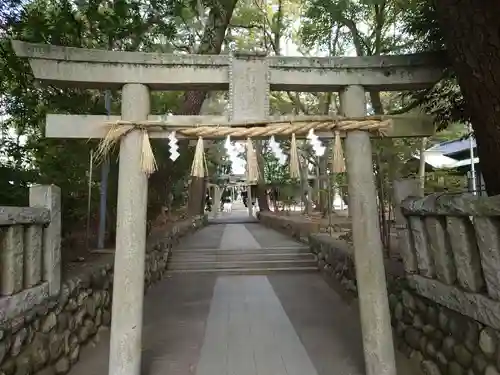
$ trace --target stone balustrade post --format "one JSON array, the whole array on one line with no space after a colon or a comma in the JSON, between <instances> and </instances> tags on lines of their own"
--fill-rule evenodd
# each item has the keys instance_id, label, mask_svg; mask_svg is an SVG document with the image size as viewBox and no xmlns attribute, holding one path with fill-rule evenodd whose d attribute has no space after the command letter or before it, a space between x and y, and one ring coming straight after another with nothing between
<instances>
[{"instance_id":1,"label":"stone balustrade post","mask_svg":"<svg viewBox=\"0 0 500 375\"><path fill-rule=\"evenodd\" d=\"M43 245L42 256L42 276L43 280L48 282L49 292L49 296L55 296L59 294L61 286L61 192L59 187L54 185L35 185L30 187L29 194L29 202L31 207L47 208L50 212L50 222L43 230L43 237L42 241ZM37 251L36 243L39 239L40 231L35 228L27 227L26 234L27 250L32 250ZM28 276L26 282L30 283L37 279L36 260L40 254L30 253L27 259L35 258L33 262L26 262L33 265L33 270L29 267L24 271L28 271ZM32 275L33 279L29 279Z\"/></svg>"},{"instance_id":2,"label":"stone balustrade post","mask_svg":"<svg viewBox=\"0 0 500 375\"><path fill-rule=\"evenodd\" d=\"M213 188L213 195L214 199L213 210L213 214L214 218L217 218L219 215L221 203L221 194L220 189L218 186L214 185Z\"/></svg>"},{"instance_id":3,"label":"stone balustrade post","mask_svg":"<svg viewBox=\"0 0 500 375\"><path fill-rule=\"evenodd\" d=\"M146 225L148 178L141 168L142 132L135 129L122 138L120 146L117 213L116 248L115 252L112 309L112 316L109 363L109 375L140 375L141 366L144 283L146 243ZM150 109L150 96L148 87L141 84L125 84L122 90L122 119L132 121L147 120Z\"/></svg>"},{"instance_id":4,"label":"stone balustrade post","mask_svg":"<svg viewBox=\"0 0 500 375\"><path fill-rule=\"evenodd\" d=\"M24 229L22 225L12 225L4 228L0 227L0 296L7 296L12 295L21 291L23 287L24 250L23 241L24 243Z\"/></svg>"},{"instance_id":5,"label":"stone balustrade post","mask_svg":"<svg viewBox=\"0 0 500 375\"><path fill-rule=\"evenodd\" d=\"M421 191L420 180L414 179L402 179L393 181L393 191L394 203L396 204L395 211L395 219L397 228L398 244L398 248L402 258L404 268L406 273L418 273L418 266L417 255L413 238L410 227L408 218L406 218L402 212L400 205L403 200L411 196L418 197Z\"/></svg>"},{"instance_id":6,"label":"stone balustrade post","mask_svg":"<svg viewBox=\"0 0 500 375\"><path fill-rule=\"evenodd\" d=\"M362 131L352 131L347 133L345 143L349 193L349 210L352 220L353 239L355 258L356 277L357 281L365 362L367 375L396 375L395 356L387 292L387 287L382 246L379 227L376 190L373 171L371 142L369 133ZM366 116L366 99L364 87L355 85L346 88L341 94L342 111L345 116L356 117Z\"/></svg>"}]
</instances>

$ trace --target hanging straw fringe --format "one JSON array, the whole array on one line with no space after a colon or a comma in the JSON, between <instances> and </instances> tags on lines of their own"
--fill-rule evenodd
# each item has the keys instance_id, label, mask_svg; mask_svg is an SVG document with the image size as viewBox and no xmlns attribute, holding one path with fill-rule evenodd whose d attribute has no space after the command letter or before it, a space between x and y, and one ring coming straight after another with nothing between
<instances>
[{"instance_id":1,"label":"hanging straw fringe","mask_svg":"<svg viewBox=\"0 0 500 375\"><path fill-rule=\"evenodd\" d=\"M205 158L204 157L204 149L203 138L199 137L197 143L193 161L191 172L191 176L195 177L199 177L203 178L205 176L204 165Z\"/></svg>"},{"instance_id":2,"label":"hanging straw fringe","mask_svg":"<svg viewBox=\"0 0 500 375\"><path fill-rule=\"evenodd\" d=\"M98 162L102 161L108 155L119 140L125 135L135 128L132 126L126 126L115 124L111 124L104 138L100 141L95 154L95 157Z\"/></svg>"},{"instance_id":3,"label":"hanging straw fringe","mask_svg":"<svg viewBox=\"0 0 500 375\"><path fill-rule=\"evenodd\" d=\"M293 179L300 179L300 167L298 154L296 140L295 133L292 134L290 149L290 177Z\"/></svg>"},{"instance_id":4,"label":"hanging straw fringe","mask_svg":"<svg viewBox=\"0 0 500 375\"><path fill-rule=\"evenodd\" d=\"M253 145L251 138L247 138L247 174L246 178L247 180L247 184L252 185L257 185L259 177L259 171L257 157Z\"/></svg>"},{"instance_id":5,"label":"hanging straw fringe","mask_svg":"<svg viewBox=\"0 0 500 375\"><path fill-rule=\"evenodd\" d=\"M96 151L96 159L99 163L106 158L122 137L136 129L140 129L142 133L141 161L141 169L145 174L149 176L157 170L157 165L152 148L147 130L134 126L125 126L117 124L113 124L109 129L106 135L99 144Z\"/></svg>"},{"instance_id":6,"label":"hanging straw fringe","mask_svg":"<svg viewBox=\"0 0 500 375\"><path fill-rule=\"evenodd\" d=\"M143 130L142 133L142 142L141 163L141 167L144 172L149 176L157 170L157 165L147 131Z\"/></svg>"},{"instance_id":7,"label":"hanging straw fringe","mask_svg":"<svg viewBox=\"0 0 500 375\"><path fill-rule=\"evenodd\" d=\"M338 131L336 131L335 134L335 141L334 141L332 157L331 163L332 173L344 173L346 170L345 162L344 157L340 135Z\"/></svg>"}]
</instances>

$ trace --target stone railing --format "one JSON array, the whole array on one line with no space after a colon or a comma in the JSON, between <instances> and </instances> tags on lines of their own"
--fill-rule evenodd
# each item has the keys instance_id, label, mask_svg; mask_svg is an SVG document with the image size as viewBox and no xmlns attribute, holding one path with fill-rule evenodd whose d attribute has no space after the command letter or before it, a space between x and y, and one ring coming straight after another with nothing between
<instances>
[{"instance_id":1,"label":"stone railing","mask_svg":"<svg viewBox=\"0 0 500 375\"><path fill-rule=\"evenodd\" d=\"M406 198L401 203L401 211L405 219L400 226L400 250L407 277L413 289L423 296L496 329L500 329L500 196L480 198L470 195L433 194L424 198Z\"/></svg>"},{"instance_id":2,"label":"stone railing","mask_svg":"<svg viewBox=\"0 0 500 375\"><path fill-rule=\"evenodd\" d=\"M30 188L29 195L30 207L0 207L0 322L19 315L52 296L58 295L61 284L60 246L61 240L60 188L53 185L35 185Z\"/></svg>"}]
</instances>

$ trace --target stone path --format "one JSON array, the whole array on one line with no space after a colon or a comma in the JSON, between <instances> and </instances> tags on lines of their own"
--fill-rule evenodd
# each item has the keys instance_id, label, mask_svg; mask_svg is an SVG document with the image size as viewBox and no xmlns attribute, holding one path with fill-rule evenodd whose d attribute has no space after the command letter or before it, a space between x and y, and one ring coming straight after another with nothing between
<instances>
[{"instance_id":1,"label":"stone path","mask_svg":"<svg viewBox=\"0 0 500 375\"><path fill-rule=\"evenodd\" d=\"M287 273L281 274L232 276L213 274L174 274L150 289L145 299L143 340L142 375L363 375L364 369L357 304L348 304L328 285L318 273ZM228 248L249 249L299 245L283 235L253 223L211 225L185 239L179 249L224 249ZM72 370L70 375L107 375L109 335L102 334L100 341L83 350L80 360ZM399 374L417 375L416 367L398 355Z\"/></svg>"},{"instance_id":2,"label":"stone path","mask_svg":"<svg viewBox=\"0 0 500 375\"><path fill-rule=\"evenodd\" d=\"M306 351L286 314L269 281L265 276L248 276L232 277L220 277L216 283L199 363L196 375L304 375L318 375Z\"/></svg>"}]
</instances>

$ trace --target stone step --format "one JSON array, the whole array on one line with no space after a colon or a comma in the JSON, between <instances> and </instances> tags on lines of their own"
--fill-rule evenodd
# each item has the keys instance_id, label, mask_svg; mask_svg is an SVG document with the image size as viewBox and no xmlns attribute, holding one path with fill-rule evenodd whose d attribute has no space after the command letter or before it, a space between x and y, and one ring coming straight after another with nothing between
<instances>
[{"instance_id":1,"label":"stone step","mask_svg":"<svg viewBox=\"0 0 500 375\"><path fill-rule=\"evenodd\" d=\"M313 267L285 267L263 268L245 268L223 269L211 268L213 269L200 269L178 270L171 270L167 271L167 275L172 274L189 273L193 273L227 275L267 275L277 273L295 273L314 272L318 271L317 265Z\"/></svg>"},{"instance_id":2,"label":"stone step","mask_svg":"<svg viewBox=\"0 0 500 375\"><path fill-rule=\"evenodd\" d=\"M267 253L255 254L242 252L240 253L231 253L203 254L191 252L183 254L174 252L170 261L171 263L182 262L216 262L239 261L257 261L280 260L284 261L289 260L314 260L316 259L314 255L310 253L298 253L294 252L278 253Z\"/></svg>"},{"instance_id":3,"label":"stone step","mask_svg":"<svg viewBox=\"0 0 500 375\"><path fill-rule=\"evenodd\" d=\"M286 247L272 247L257 249L174 249L171 256L192 254L207 255L227 255L258 254L265 254L274 253L272 254L285 253L289 254L292 253L301 254L305 253L310 254L310 249L306 246L290 246Z\"/></svg>"},{"instance_id":4,"label":"stone step","mask_svg":"<svg viewBox=\"0 0 500 375\"><path fill-rule=\"evenodd\" d=\"M279 268L313 267L316 267L317 264L315 260L266 260L248 261L241 260L237 261L217 262L169 262L169 270L190 270L194 269L198 270L207 269L239 269L243 268L248 269L257 269L262 268L266 269Z\"/></svg>"}]
</instances>

